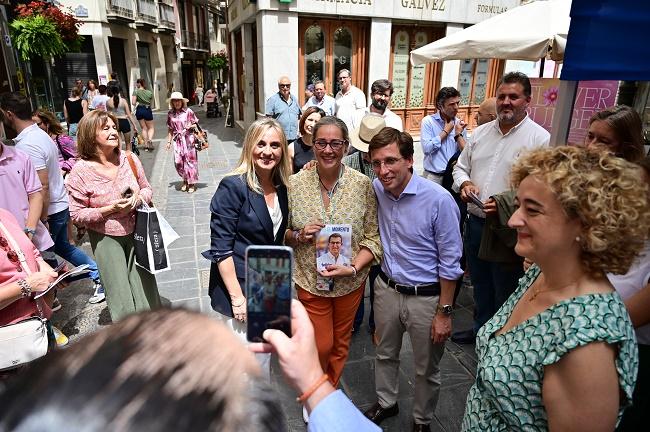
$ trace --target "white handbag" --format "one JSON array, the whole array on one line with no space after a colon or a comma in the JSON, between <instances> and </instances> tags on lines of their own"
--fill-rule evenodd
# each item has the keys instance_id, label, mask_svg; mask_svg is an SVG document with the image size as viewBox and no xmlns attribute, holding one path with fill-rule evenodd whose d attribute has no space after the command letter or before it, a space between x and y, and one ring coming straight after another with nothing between
<instances>
[{"instance_id":1,"label":"white handbag","mask_svg":"<svg viewBox=\"0 0 650 432\"><path fill-rule=\"evenodd\" d=\"M41 306L38 300L35 301L39 312L39 317L31 317L19 322L0 327L0 371L14 368L32 361L45 355L48 349L48 340L46 319L44 318ZM17 244L15 240L0 221L0 229L9 242L12 248L17 254L25 271L29 274L31 273L23 253Z\"/></svg>"}]
</instances>

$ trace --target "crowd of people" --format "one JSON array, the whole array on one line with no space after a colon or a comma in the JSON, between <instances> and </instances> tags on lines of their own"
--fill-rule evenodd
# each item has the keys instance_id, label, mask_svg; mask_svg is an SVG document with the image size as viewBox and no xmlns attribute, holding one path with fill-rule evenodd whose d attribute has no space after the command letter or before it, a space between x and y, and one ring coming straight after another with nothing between
<instances>
[{"instance_id":1,"label":"crowd of people","mask_svg":"<svg viewBox=\"0 0 650 432\"><path fill-rule=\"evenodd\" d=\"M286 76L278 79L278 92L266 102L266 117L256 120L246 132L238 165L221 180L210 202L210 248L202 255L211 262L208 294L219 322L186 311L156 311L124 318L131 313L160 307L154 276L134 265L132 234L136 207L152 199L152 191L137 157L120 149L121 114L130 117L129 106L109 84L107 111L95 109L81 116L76 126L76 158L69 168L56 151L66 139L55 119L24 106L28 101L15 94L0 97L3 120L20 132L35 133L48 160L1 147L30 172L20 184L22 203L0 213L1 245L6 252L0 283L0 308L14 313L3 325L32 314L50 315L53 298L35 301L32 295L56 275L46 253L87 262L67 251L67 218L87 228L111 314L116 324L52 358L76 382L95 381L120 408L141 400L144 417L128 414L120 417L129 430L154 420L205 429L223 424L224 430L282 430L286 428L277 399L269 396L270 352L276 352L284 375L297 392L310 431L378 431L382 421L399 413L399 362L412 361L414 392L411 417L412 431L429 431L445 377L443 359L446 340L475 344L478 361L476 379L467 397L461 430L641 430L646 422L650 381L650 257L650 161L644 151L640 118L633 109L621 105L594 114L583 145L549 147L550 134L526 114L532 90L527 76L514 71L503 76L493 97L482 102L470 136L466 120L458 117L460 94L454 87L443 87L436 96L436 112L422 119L420 141L424 156L423 173L414 172L415 141L388 107L394 86L383 78L372 83L369 106L362 91L352 85L350 70L339 71L340 92L328 97L323 81L314 82L311 96L301 108ZM294 249L292 336L266 329L263 343L250 344L245 352L247 305L274 310L260 299L246 299L246 248L251 245L288 245ZM374 403L362 413L338 388L353 336L363 321L363 294L369 281L371 300L369 325L376 348ZM174 160L184 191L193 192L198 182L196 116L181 93L170 93L167 146L174 146ZM29 421L37 404L59 406L68 395L20 391L39 381L60 388L60 376L42 368L37 374L21 376L0 399L8 408L4 425L16 427ZM467 273L473 288L475 310L473 328L454 331L451 321L460 282ZM337 259L344 240L339 234L327 237L330 262L317 266L318 233L330 225L350 227L349 259ZM254 278L260 291L282 286L285 307L287 280L274 279L261 270ZM8 235L17 236L27 261L14 260ZM134 98L146 126L148 93ZM84 374L99 366L116 372L95 380ZM406 360L401 352L404 332L409 336L414 354ZM124 376L152 387L133 390L124 385ZM165 389L173 382L184 383L154 398L146 388ZM115 343L133 347L113 356L110 350ZM257 407L251 415L242 415L242 403ZM191 402L187 411L179 409L179 401ZM198 355L211 362L195 362Z\"/></svg>"}]
</instances>

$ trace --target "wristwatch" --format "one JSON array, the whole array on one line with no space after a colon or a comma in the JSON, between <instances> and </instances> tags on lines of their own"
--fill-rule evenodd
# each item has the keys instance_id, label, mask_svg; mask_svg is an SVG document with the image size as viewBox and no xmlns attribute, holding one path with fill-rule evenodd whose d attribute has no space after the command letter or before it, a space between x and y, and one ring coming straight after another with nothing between
<instances>
[{"instance_id":1,"label":"wristwatch","mask_svg":"<svg viewBox=\"0 0 650 432\"><path fill-rule=\"evenodd\" d=\"M449 304L444 305L438 304L436 308L436 312L441 312L445 315L449 316L451 315L453 310L453 306Z\"/></svg>"},{"instance_id":2,"label":"wristwatch","mask_svg":"<svg viewBox=\"0 0 650 432\"><path fill-rule=\"evenodd\" d=\"M28 235L31 234L32 236L36 234L36 230L28 227L27 227L23 230L24 232L24 233Z\"/></svg>"},{"instance_id":3,"label":"wristwatch","mask_svg":"<svg viewBox=\"0 0 650 432\"><path fill-rule=\"evenodd\" d=\"M460 134L456 134L454 137L454 140L457 141L461 136L462 138L462 133L458 133Z\"/></svg>"}]
</instances>

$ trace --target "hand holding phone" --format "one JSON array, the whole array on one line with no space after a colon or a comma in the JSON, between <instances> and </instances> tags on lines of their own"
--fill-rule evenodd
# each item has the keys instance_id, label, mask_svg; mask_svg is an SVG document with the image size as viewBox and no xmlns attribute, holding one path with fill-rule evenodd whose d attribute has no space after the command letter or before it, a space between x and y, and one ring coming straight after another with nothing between
<instances>
[{"instance_id":1,"label":"hand holding phone","mask_svg":"<svg viewBox=\"0 0 650 432\"><path fill-rule=\"evenodd\" d=\"M247 340L253 342L263 342L263 332L268 329L276 329L280 330L289 336L291 335L290 306L293 295L292 273L293 251L290 247L276 246L249 246L246 250L246 281L245 286L246 304Z\"/></svg>"},{"instance_id":2,"label":"hand holding phone","mask_svg":"<svg viewBox=\"0 0 650 432\"><path fill-rule=\"evenodd\" d=\"M468 190L467 195L474 204L482 210L485 208L484 204L474 192Z\"/></svg>"}]
</instances>

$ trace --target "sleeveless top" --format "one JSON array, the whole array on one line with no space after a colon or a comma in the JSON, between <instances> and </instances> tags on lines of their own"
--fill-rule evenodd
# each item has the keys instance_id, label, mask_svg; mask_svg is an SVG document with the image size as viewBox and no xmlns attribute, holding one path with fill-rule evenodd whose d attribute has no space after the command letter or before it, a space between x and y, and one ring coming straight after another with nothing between
<instances>
[{"instance_id":1,"label":"sleeveless top","mask_svg":"<svg viewBox=\"0 0 650 432\"><path fill-rule=\"evenodd\" d=\"M112 113L118 118L126 118L127 116L126 111L122 103L122 99L120 96L119 100L120 100L117 106L118 107L111 107L113 104L113 97L109 97L109 99L106 104L106 109L107 111Z\"/></svg>"},{"instance_id":2,"label":"sleeveless top","mask_svg":"<svg viewBox=\"0 0 650 432\"><path fill-rule=\"evenodd\" d=\"M67 111L69 122L71 124L79 123L79 122L83 116L82 98L75 101L71 101L67 98L64 103Z\"/></svg>"},{"instance_id":3,"label":"sleeveless top","mask_svg":"<svg viewBox=\"0 0 650 432\"><path fill-rule=\"evenodd\" d=\"M312 147L305 144L301 137L300 137L294 141L294 147L293 170L294 174L299 172L305 164L315 159L315 155Z\"/></svg>"},{"instance_id":4,"label":"sleeveless top","mask_svg":"<svg viewBox=\"0 0 650 432\"><path fill-rule=\"evenodd\" d=\"M141 105L145 105L150 106L152 100L153 94L151 90L140 88L139 88L133 93L136 97L136 102Z\"/></svg>"},{"instance_id":5,"label":"sleeveless top","mask_svg":"<svg viewBox=\"0 0 650 432\"><path fill-rule=\"evenodd\" d=\"M520 280L519 287L500 309L477 333L476 351L479 361L477 368L476 380L468 395L462 426L462 431L548 431L548 421L542 398L542 388L545 366L556 363L571 350L591 342L602 341L619 347L615 362L622 396L618 416L620 420L625 407L631 404L638 366L638 353L632 324L620 296L616 293L584 295L564 300L519 324L501 335L495 335L507 322L516 304L542 271L534 264Z\"/></svg>"}]
</instances>

